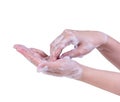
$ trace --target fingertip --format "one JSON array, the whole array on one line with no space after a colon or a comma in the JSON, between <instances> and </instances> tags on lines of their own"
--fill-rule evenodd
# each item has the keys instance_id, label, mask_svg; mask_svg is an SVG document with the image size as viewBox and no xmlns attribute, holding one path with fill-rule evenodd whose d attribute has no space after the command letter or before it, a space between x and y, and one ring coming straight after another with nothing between
<instances>
[{"instance_id":1,"label":"fingertip","mask_svg":"<svg viewBox=\"0 0 120 102\"><path fill-rule=\"evenodd\" d=\"M21 46L17 44L12 47L14 48L18 51L22 50L21 49Z\"/></svg>"},{"instance_id":2,"label":"fingertip","mask_svg":"<svg viewBox=\"0 0 120 102\"><path fill-rule=\"evenodd\" d=\"M25 45L18 44L16 44L12 47L15 48L16 50L20 50L27 47L23 46Z\"/></svg>"},{"instance_id":3,"label":"fingertip","mask_svg":"<svg viewBox=\"0 0 120 102\"><path fill-rule=\"evenodd\" d=\"M20 44L16 44L12 46L14 47L13 48L17 49L19 45Z\"/></svg>"}]
</instances>

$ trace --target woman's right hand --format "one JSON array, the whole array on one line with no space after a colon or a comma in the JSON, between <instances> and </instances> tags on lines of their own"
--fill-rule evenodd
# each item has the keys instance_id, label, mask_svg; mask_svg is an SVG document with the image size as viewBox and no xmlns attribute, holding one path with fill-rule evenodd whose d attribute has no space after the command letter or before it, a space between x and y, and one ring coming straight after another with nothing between
<instances>
[{"instance_id":1,"label":"woman's right hand","mask_svg":"<svg viewBox=\"0 0 120 102\"><path fill-rule=\"evenodd\" d=\"M107 35L101 32L95 31L82 31L74 30L70 30L66 29L68 30L64 30L62 34L59 36L51 43L50 48L50 60L53 61L54 61L60 57L60 58L62 58L66 56L68 56L72 58L75 57L79 57L84 55L92 51L93 49L98 47L106 43L107 41ZM65 53L64 53L60 56L60 53L61 55L63 49L67 46L71 44L72 44L76 47L75 48Z\"/></svg>"}]
</instances>

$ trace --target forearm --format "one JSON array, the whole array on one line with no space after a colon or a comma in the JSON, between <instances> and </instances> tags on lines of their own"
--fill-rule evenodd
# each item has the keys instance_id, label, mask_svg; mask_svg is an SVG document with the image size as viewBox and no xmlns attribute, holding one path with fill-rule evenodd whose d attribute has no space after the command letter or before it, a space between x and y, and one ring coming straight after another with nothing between
<instances>
[{"instance_id":1,"label":"forearm","mask_svg":"<svg viewBox=\"0 0 120 102\"><path fill-rule=\"evenodd\" d=\"M101 70L94 69L87 67L86 66L83 70L83 72L80 80L87 83L100 88L106 90L115 94L120 95L120 73L113 72Z\"/></svg>"},{"instance_id":2,"label":"forearm","mask_svg":"<svg viewBox=\"0 0 120 102\"><path fill-rule=\"evenodd\" d=\"M120 43L114 39L109 36L108 37L108 41L104 44L97 48L102 55L106 58L113 64L118 68L120 69Z\"/></svg>"}]
</instances>

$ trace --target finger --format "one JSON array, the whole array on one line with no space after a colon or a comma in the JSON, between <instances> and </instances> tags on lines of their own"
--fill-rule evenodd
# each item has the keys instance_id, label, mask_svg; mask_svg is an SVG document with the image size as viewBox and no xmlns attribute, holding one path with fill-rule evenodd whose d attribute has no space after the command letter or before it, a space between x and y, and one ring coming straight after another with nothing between
<instances>
[{"instance_id":1,"label":"finger","mask_svg":"<svg viewBox=\"0 0 120 102\"><path fill-rule=\"evenodd\" d=\"M18 45L18 44L13 47L27 59L35 65L37 66L38 64L42 62L39 58L34 56L34 54L30 51L31 50L26 47L22 45Z\"/></svg>"},{"instance_id":2,"label":"finger","mask_svg":"<svg viewBox=\"0 0 120 102\"><path fill-rule=\"evenodd\" d=\"M48 55L41 50L34 48L30 48L32 51L38 54L42 57L48 57Z\"/></svg>"},{"instance_id":3,"label":"finger","mask_svg":"<svg viewBox=\"0 0 120 102\"><path fill-rule=\"evenodd\" d=\"M53 61L57 60L58 59L60 54L61 54L62 51L65 46L59 46L61 47L57 46L56 46L54 51L51 53L50 60Z\"/></svg>"},{"instance_id":4,"label":"finger","mask_svg":"<svg viewBox=\"0 0 120 102\"><path fill-rule=\"evenodd\" d=\"M68 38L68 40L64 39L61 41L61 42L52 49L51 48L51 53L50 58L53 62L54 61L58 59L59 59L60 54L61 54L63 49L69 45L70 45L70 42Z\"/></svg>"},{"instance_id":5,"label":"finger","mask_svg":"<svg viewBox=\"0 0 120 102\"><path fill-rule=\"evenodd\" d=\"M60 35L50 44L51 46L50 45L50 50L54 49L54 47L58 45L64 38L64 36L62 34Z\"/></svg>"},{"instance_id":6,"label":"finger","mask_svg":"<svg viewBox=\"0 0 120 102\"><path fill-rule=\"evenodd\" d=\"M81 44L80 46L70 51L63 53L60 58L62 58L66 56L69 56L71 58L78 57L82 57L82 56L87 54L88 53L93 49L95 48L93 46L89 44L90 45L86 44Z\"/></svg>"},{"instance_id":7,"label":"finger","mask_svg":"<svg viewBox=\"0 0 120 102\"><path fill-rule=\"evenodd\" d=\"M34 48L30 48L30 49L34 54L35 56L40 58L42 60L49 60L49 56L41 50Z\"/></svg>"},{"instance_id":8,"label":"finger","mask_svg":"<svg viewBox=\"0 0 120 102\"><path fill-rule=\"evenodd\" d=\"M65 58L63 57L69 56L70 58L79 57L83 55L82 47L85 46L81 44L78 48L78 46L76 47L75 45L75 48L62 54L60 57L61 58Z\"/></svg>"},{"instance_id":9,"label":"finger","mask_svg":"<svg viewBox=\"0 0 120 102\"><path fill-rule=\"evenodd\" d=\"M81 54L78 50L79 49L74 49L72 50L71 50L62 54L60 57L61 58L65 58L63 57L69 56L71 58L77 57L82 55Z\"/></svg>"},{"instance_id":10,"label":"finger","mask_svg":"<svg viewBox=\"0 0 120 102\"><path fill-rule=\"evenodd\" d=\"M50 60L52 60L52 61L57 59L57 57L56 52L57 48L59 48L60 43L63 41L64 37L65 36L61 35L57 37L50 45ZM56 56L54 56L55 54ZM61 48L61 50L62 50L62 49ZM59 55L59 54L58 53L58 55Z\"/></svg>"}]
</instances>

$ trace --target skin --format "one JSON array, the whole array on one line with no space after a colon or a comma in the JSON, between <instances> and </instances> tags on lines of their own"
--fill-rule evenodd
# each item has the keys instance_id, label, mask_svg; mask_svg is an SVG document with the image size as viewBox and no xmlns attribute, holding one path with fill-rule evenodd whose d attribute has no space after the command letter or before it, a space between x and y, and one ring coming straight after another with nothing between
<instances>
[{"instance_id":1,"label":"skin","mask_svg":"<svg viewBox=\"0 0 120 102\"><path fill-rule=\"evenodd\" d=\"M42 72L50 75L59 76L64 76L72 78L79 79L80 77L80 75L82 71L80 67L83 67L82 66L82 65L80 66L80 64L74 61L67 57L62 59L56 59L58 60L54 62L50 61L50 57L41 50L33 48L28 48L23 45L17 44L13 46L15 47L14 48L20 53L27 59L37 67L38 67L38 72ZM50 67L46 70L45 66L49 66Z\"/></svg>"},{"instance_id":2,"label":"skin","mask_svg":"<svg viewBox=\"0 0 120 102\"><path fill-rule=\"evenodd\" d=\"M120 56L118 56L120 51L120 44L114 39L109 36L108 35L106 39L106 35L103 34L105 33L94 31L78 31L69 30L65 30L64 32L51 43L50 51L51 53L50 57L42 51L34 48L28 48L22 45L15 45L14 48L24 56L31 62L36 66L40 66L38 67L42 69L46 66L48 67L48 71L43 71L47 74L58 76L65 76L67 72L67 74L74 74L71 71L71 69L75 67L79 68L76 70L80 71L79 70L83 72L78 74L76 71L76 73L77 77L71 77L74 79L82 81L100 88L113 93L117 95L120 95L120 73L118 72L114 72L102 70L94 69L96 68L91 68L87 66L85 66L70 59L64 59L65 56L70 56L71 58L83 55L85 55L90 52L95 48L105 57L113 64L119 69L120 69ZM70 36L73 34L73 35L77 36L79 42L80 39L80 41L75 49L72 49L72 50L65 53L60 56L60 55L65 47L71 43L70 38ZM62 35L66 35L62 38L56 44L57 39ZM91 43L92 47L92 48L85 47L90 45L87 43ZM64 69L68 68L67 69L66 71L61 70L61 65ZM64 46L62 41L66 39L67 42L63 42L65 43ZM72 65L68 66L69 65L63 62L67 62ZM55 45L57 44L58 47L56 48L53 46L57 46ZM71 33L71 31L72 31L72 33L71 35L67 33ZM86 38L88 39L87 41L86 43ZM69 66L73 65L72 66L72 67ZM62 42L62 47L61 45ZM82 41L81 39L82 37Z\"/></svg>"},{"instance_id":3,"label":"skin","mask_svg":"<svg viewBox=\"0 0 120 102\"><path fill-rule=\"evenodd\" d=\"M66 56L70 56L72 58L81 56L85 55L90 52L95 48L96 48L102 44L106 43L107 39L107 37L104 33L95 31L84 31L72 30L66 29L68 30L64 30L62 34L57 37L50 45L50 59L51 61L55 61L56 59L60 57L60 58L62 58ZM64 53L60 56L60 53L61 55L63 49L67 46L71 44L73 44L75 48L65 53ZM73 43L76 42L78 43Z\"/></svg>"},{"instance_id":4,"label":"skin","mask_svg":"<svg viewBox=\"0 0 120 102\"><path fill-rule=\"evenodd\" d=\"M99 52L113 64L120 70L120 58L119 54L120 50L120 43L114 39L109 36L108 35L108 40L106 44L104 44L97 48Z\"/></svg>"}]
</instances>

